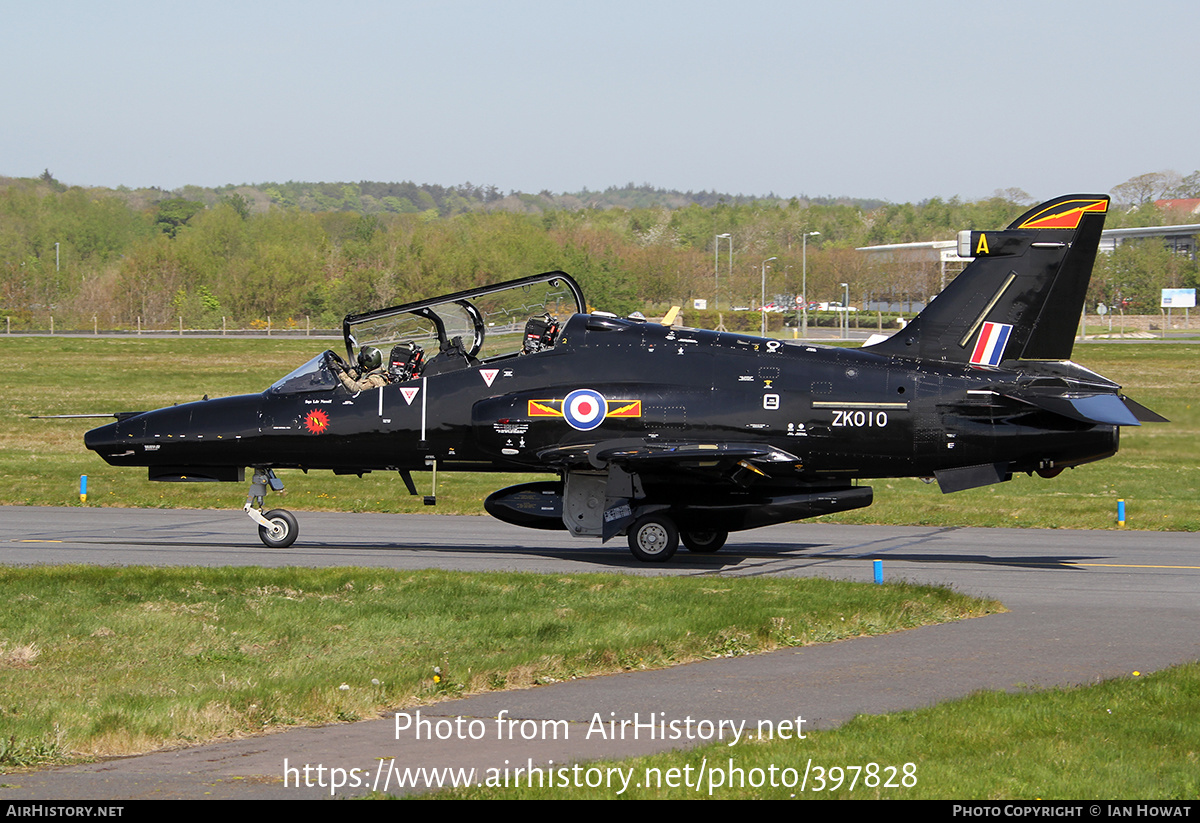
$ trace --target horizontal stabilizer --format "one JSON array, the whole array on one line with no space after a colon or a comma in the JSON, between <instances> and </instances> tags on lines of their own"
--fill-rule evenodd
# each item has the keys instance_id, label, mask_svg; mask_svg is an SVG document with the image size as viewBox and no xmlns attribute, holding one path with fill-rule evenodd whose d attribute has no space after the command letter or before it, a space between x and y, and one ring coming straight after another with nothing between
<instances>
[{"instance_id":1,"label":"horizontal stabilizer","mask_svg":"<svg viewBox=\"0 0 1200 823\"><path fill-rule=\"evenodd\" d=\"M1170 422L1165 418L1127 397L1105 392L1049 392L1036 390L1006 392L1006 396L1076 421L1094 424L1126 426L1139 426L1143 422Z\"/></svg>"},{"instance_id":2,"label":"horizontal stabilizer","mask_svg":"<svg viewBox=\"0 0 1200 823\"><path fill-rule=\"evenodd\" d=\"M1170 422L1168 419L1125 396L1120 398L1140 422L1145 422L1166 423Z\"/></svg>"},{"instance_id":3,"label":"horizontal stabilizer","mask_svg":"<svg viewBox=\"0 0 1200 823\"><path fill-rule=\"evenodd\" d=\"M1090 394L1071 392L1049 394L1031 391L1011 393L1011 397L1073 420L1087 423L1126 426L1140 426L1139 418L1117 395L1108 393Z\"/></svg>"}]
</instances>

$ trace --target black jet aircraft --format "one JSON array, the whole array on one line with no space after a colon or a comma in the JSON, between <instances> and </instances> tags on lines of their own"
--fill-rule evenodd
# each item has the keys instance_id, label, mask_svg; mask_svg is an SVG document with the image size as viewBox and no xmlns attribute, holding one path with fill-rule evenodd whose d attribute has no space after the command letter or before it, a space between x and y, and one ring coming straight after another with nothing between
<instances>
[{"instance_id":1,"label":"black jet aircraft","mask_svg":"<svg viewBox=\"0 0 1200 823\"><path fill-rule=\"evenodd\" d=\"M345 318L343 355L327 350L261 393L195 402L128 416L86 434L86 445L115 466L148 466L151 481L244 481L244 466L253 468L246 510L267 546L288 547L298 535L295 516L282 509L262 511L267 489L280 490L279 469L330 470L341 475L396 470L414 495L413 472L431 472L435 496L437 471L544 472L556 479L502 488L484 501L487 512L508 523L607 539L624 534L636 558L655 563L671 558L680 540L693 552L716 552L732 532L867 506L873 497L863 478L935 477L944 493L1003 482L1019 471L1047 476L1116 454L1120 427L1164 419L1121 394L1119 386L1069 359L1109 200L1103 195L1071 195L1038 205L1003 230L960 232L960 253L975 260L906 328L886 340L857 350L785 342L744 333L675 328L587 309L580 287L560 271Z\"/></svg>"}]
</instances>

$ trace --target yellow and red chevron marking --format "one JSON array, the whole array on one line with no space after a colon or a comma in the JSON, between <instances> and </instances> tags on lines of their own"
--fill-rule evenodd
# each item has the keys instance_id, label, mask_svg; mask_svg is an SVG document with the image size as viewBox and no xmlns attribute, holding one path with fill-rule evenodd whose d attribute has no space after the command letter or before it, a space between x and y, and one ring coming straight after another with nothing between
<instances>
[{"instance_id":1,"label":"yellow and red chevron marking","mask_svg":"<svg viewBox=\"0 0 1200 823\"><path fill-rule=\"evenodd\" d=\"M1035 215L1017 227L1023 229L1038 229L1042 228L1063 229L1076 229L1084 213L1106 213L1108 200L1075 200L1059 203Z\"/></svg>"},{"instance_id":2,"label":"yellow and red chevron marking","mask_svg":"<svg viewBox=\"0 0 1200 823\"><path fill-rule=\"evenodd\" d=\"M531 417L563 417L561 398L552 400L528 400L528 415Z\"/></svg>"},{"instance_id":3,"label":"yellow and red chevron marking","mask_svg":"<svg viewBox=\"0 0 1200 823\"><path fill-rule=\"evenodd\" d=\"M562 405L563 399L528 400L528 417L563 417ZM640 418L642 414L641 400L609 400L607 417Z\"/></svg>"},{"instance_id":4,"label":"yellow and red chevron marking","mask_svg":"<svg viewBox=\"0 0 1200 823\"><path fill-rule=\"evenodd\" d=\"M641 416L641 400L623 401L609 401L609 410L606 417L613 417L636 418Z\"/></svg>"}]
</instances>

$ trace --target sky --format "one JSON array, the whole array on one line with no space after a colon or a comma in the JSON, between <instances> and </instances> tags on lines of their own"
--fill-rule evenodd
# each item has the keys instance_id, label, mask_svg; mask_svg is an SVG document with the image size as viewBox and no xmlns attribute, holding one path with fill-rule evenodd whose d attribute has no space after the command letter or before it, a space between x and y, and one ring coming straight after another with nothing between
<instances>
[{"instance_id":1,"label":"sky","mask_svg":"<svg viewBox=\"0 0 1200 823\"><path fill-rule=\"evenodd\" d=\"M1056 0L857 2L658 0L394 0L189 2L0 0L0 112L0 176L32 177L47 169L67 185L164 188L289 181L410 181L448 186L468 182L511 191L559 193L645 183L659 188L752 195L856 197L915 203L933 197L981 198L1014 187L1039 200L1070 192L1102 193L1136 175L1172 169L1186 175L1200 168L1200 108L1195 90L1200 64L1200 4L1192 0Z\"/></svg>"}]
</instances>

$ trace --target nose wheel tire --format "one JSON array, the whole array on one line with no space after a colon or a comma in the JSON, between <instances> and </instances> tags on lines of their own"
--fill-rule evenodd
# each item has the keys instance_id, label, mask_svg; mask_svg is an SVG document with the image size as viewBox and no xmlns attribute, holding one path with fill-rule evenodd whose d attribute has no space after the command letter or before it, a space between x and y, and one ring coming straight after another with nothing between
<instances>
[{"instance_id":1,"label":"nose wheel tire","mask_svg":"<svg viewBox=\"0 0 1200 823\"><path fill-rule=\"evenodd\" d=\"M293 544L298 536L298 524L294 515L285 510L273 510L265 513L264 517L270 522L272 527L259 526L259 537L268 548L285 548Z\"/></svg>"},{"instance_id":2,"label":"nose wheel tire","mask_svg":"<svg viewBox=\"0 0 1200 823\"><path fill-rule=\"evenodd\" d=\"M722 548L728 537L728 532L721 530L694 530L681 533L680 537L685 547L690 551L696 553L713 553Z\"/></svg>"},{"instance_id":3,"label":"nose wheel tire","mask_svg":"<svg viewBox=\"0 0 1200 823\"><path fill-rule=\"evenodd\" d=\"M659 563L668 561L677 550L679 539L677 528L669 518L659 515L648 515L637 520L627 533L630 550L637 559L643 562Z\"/></svg>"}]
</instances>

